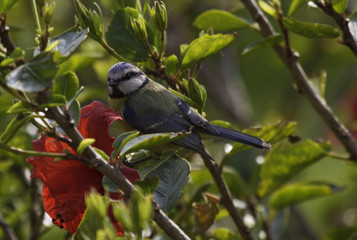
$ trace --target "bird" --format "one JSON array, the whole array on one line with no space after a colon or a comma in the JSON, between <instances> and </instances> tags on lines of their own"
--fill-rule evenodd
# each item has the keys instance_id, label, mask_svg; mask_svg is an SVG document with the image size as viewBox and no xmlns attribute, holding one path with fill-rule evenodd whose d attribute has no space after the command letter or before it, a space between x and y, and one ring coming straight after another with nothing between
<instances>
[{"instance_id":1,"label":"bird","mask_svg":"<svg viewBox=\"0 0 357 240\"><path fill-rule=\"evenodd\" d=\"M203 156L213 160L211 156L206 150L202 141L202 135L208 135L241 143L262 149L271 149L271 144L263 140L244 133L212 124L207 120L185 101L174 94L162 85L152 80L138 67L130 63L124 62L118 62L112 66L108 72L108 88L109 104L112 109L120 114L124 121L122 121L126 129L134 129L146 134L157 133L180 132L186 131L191 133L187 136L172 142L175 145L195 151Z\"/></svg>"}]
</instances>

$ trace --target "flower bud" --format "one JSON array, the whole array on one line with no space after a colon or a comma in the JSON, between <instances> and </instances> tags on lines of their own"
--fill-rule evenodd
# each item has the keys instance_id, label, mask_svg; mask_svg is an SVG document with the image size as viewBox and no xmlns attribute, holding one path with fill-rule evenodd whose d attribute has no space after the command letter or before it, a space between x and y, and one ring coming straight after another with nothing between
<instances>
[{"instance_id":1,"label":"flower bud","mask_svg":"<svg viewBox=\"0 0 357 240\"><path fill-rule=\"evenodd\" d=\"M47 25L52 21L54 12L56 5L55 1L54 3L53 1L49 6L46 2L46 4L44 8L44 20Z\"/></svg>"},{"instance_id":2,"label":"flower bud","mask_svg":"<svg viewBox=\"0 0 357 240\"><path fill-rule=\"evenodd\" d=\"M93 39L98 41L102 39L103 37L103 21L101 9L99 7L96 3L94 3L97 8L98 12L98 13L94 10L88 10L79 0L75 0L75 6L78 18L82 28L89 28L89 34Z\"/></svg>"},{"instance_id":3,"label":"flower bud","mask_svg":"<svg viewBox=\"0 0 357 240\"><path fill-rule=\"evenodd\" d=\"M138 37L140 41L145 42L147 41L148 37L147 31L146 29L146 25L145 21L142 16L139 16L138 19L132 19L131 23L132 25L132 27L137 37Z\"/></svg>"},{"instance_id":4,"label":"flower bud","mask_svg":"<svg viewBox=\"0 0 357 240\"><path fill-rule=\"evenodd\" d=\"M194 78L190 78L188 81L188 92L189 96L199 107L198 111L199 110L201 112L206 102L207 98L207 94L206 90L204 86L199 84Z\"/></svg>"},{"instance_id":5,"label":"flower bud","mask_svg":"<svg viewBox=\"0 0 357 240\"><path fill-rule=\"evenodd\" d=\"M163 2L161 1L155 1L155 22L158 28L161 32L165 31L167 27L167 21L168 23L167 17L167 13L166 8Z\"/></svg>"}]
</instances>

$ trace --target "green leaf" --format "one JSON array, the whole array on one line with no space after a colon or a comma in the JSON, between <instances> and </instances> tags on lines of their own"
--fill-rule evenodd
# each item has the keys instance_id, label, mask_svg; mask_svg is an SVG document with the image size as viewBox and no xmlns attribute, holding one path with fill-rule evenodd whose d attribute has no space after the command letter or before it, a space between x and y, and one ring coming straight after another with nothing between
<instances>
[{"instance_id":1,"label":"green leaf","mask_svg":"<svg viewBox=\"0 0 357 240\"><path fill-rule=\"evenodd\" d=\"M37 92L42 90L51 85L52 80L56 74L57 70L57 66L53 59L53 55L49 52L42 52L27 63L18 67L7 75L6 78L8 86L17 90L28 92Z\"/></svg>"},{"instance_id":2,"label":"green leaf","mask_svg":"<svg viewBox=\"0 0 357 240\"><path fill-rule=\"evenodd\" d=\"M213 233L214 239L220 240L224 240L228 239L233 240L241 240L242 238L237 235L234 234L229 231L229 229L225 228L218 228L214 230L213 229Z\"/></svg>"},{"instance_id":3,"label":"green leaf","mask_svg":"<svg viewBox=\"0 0 357 240\"><path fill-rule=\"evenodd\" d=\"M131 19L137 19L140 13L135 9L127 7L123 9L119 9L115 14L108 28L108 32L106 34L106 38L108 43L118 54L132 62L144 62L149 59L149 52L145 45L137 38L135 33L132 27Z\"/></svg>"},{"instance_id":4,"label":"green leaf","mask_svg":"<svg viewBox=\"0 0 357 240\"><path fill-rule=\"evenodd\" d=\"M319 183L321 184L313 183L310 184L306 183L297 183L295 184L289 184L274 192L270 199L269 204L271 207L277 209L296 204L309 200L323 196L330 195L335 192L336 187L328 184Z\"/></svg>"},{"instance_id":5,"label":"green leaf","mask_svg":"<svg viewBox=\"0 0 357 240\"><path fill-rule=\"evenodd\" d=\"M126 132L117 137L114 141L112 145L114 148L113 152L111 154L111 158L115 158L119 153L125 144L131 140L132 139L136 137L141 133L137 131L129 131L131 132Z\"/></svg>"},{"instance_id":6,"label":"green leaf","mask_svg":"<svg viewBox=\"0 0 357 240\"><path fill-rule=\"evenodd\" d=\"M247 129L241 131L245 133L262 139L272 144L280 141L286 138L294 133L296 129L296 123L294 122L279 122L273 125L268 125L257 128ZM245 150L251 148L250 146L244 144L238 143L235 142L231 151L229 154L231 154Z\"/></svg>"},{"instance_id":7,"label":"green leaf","mask_svg":"<svg viewBox=\"0 0 357 240\"><path fill-rule=\"evenodd\" d=\"M290 6L288 13L288 17L290 17L307 1L305 0L293 0Z\"/></svg>"},{"instance_id":8,"label":"green leaf","mask_svg":"<svg viewBox=\"0 0 357 240\"><path fill-rule=\"evenodd\" d=\"M280 43L284 40L283 39L281 35L274 35L263 39L260 41L251 43L242 51L242 55L244 55L251 52L255 52L254 51L266 48L271 47Z\"/></svg>"},{"instance_id":9,"label":"green leaf","mask_svg":"<svg viewBox=\"0 0 357 240\"><path fill-rule=\"evenodd\" d=\"M73 72L66 72L56 78L55 84L53 88L53 94L60 94L64 96L65 96L66 101L68 101L72 99L75 95L79 88L79 81L76 74Z\"/></svg>"},{"instance_id":10,"label":"green leaf","mask_svg":"<svg viewBox=\"0 0 357 240\"><path fill-rule=\"evenodd\" d=\"M99 156L104 160L108 162L110 161L108 160L110 160L108 155L102 150L98 148L94 147L92 147Z\"/></svg>"},{"instance_id":11,"label":"green leaf","mask_svg":"<svg viewBox=\"0 0 357 240\"><path fill-rule=\"evenodd\" d=\"M222 50L230 44L235 40L235 36L230 34L220 34L210 35L206 34L192 41L182 54L180 60L181 70L185 70L200 62L204 59L212 55L217 53Z\"/></svg>"},{"instance_id":12,"label":"green leaf","mask_svg":"<svg viewBox=\"0 0 357 240\"><path fill-rule=\"evenodd\" d=\"M30 112L32 111L32 107L26 103L19 101L21 102L18 102L11 106L7 111L7 113L19 113Z\"/></svg>"},{"instance_id":13,"label":"green leaf","mask_svg":"<svg viewBox=\"0 0 357 240\"><path fill-rule=\"evenodd\" d=\"M142 239L142 231L148 227L149 225L152 213L152 201L150 196L145 196L138 190L132 192L132 194L130 199L128 203L123 201L119 201L113 204L113 212L115 217L123 226L126 232L133 233L139 238L137 239Z\"/></svg>"},{"instance_id":14,"label":"green leaf","mask_svg":"<svg viewBox=\"0 0 357 240\"><path fill-rule=\"evenodd\" d=\"M66 100L64 96L59 94L53 94L45 103L39 106L40 109L44 109L48 107L63 106L66 104Z\"/></svg>"},{"instance_id":15,"label":"green leaf","mask_svg":"<svg viewBox=\"0 0 357 240\"><path fill-rule=\"evenodd\" d=\"M214 120L210 122L211 124L226 128L238 131L238 128L237 128L228 122L227 121L219 120Z\"/></svg>"},{"instance_id":16,"label":"green leaf","mask_svg":"<svg viewBox=\"0 0 357 240\"><path fill-rule=\"evenodd\" d=\"M77 231L74 236L75 239L99 239L97 240L106 239L116 239L116 232L113 225L108 217L108 208L110 203L109 199L96 192L93 189L90 193L85 195L85 203L87 208L80 224Z\"/></svg>"},{"instance_id":17,"label":"green leaf","mask_svg":"<svg viewBox=\"0 0 357 240\"><path fill-rule=\"evenodd\" d=\"M201 14L194 20L193 25L197 28L202 30L206 30L210 28L212 28L216 31L221 32L225 32L232 31L245 28L247 28L251 25L245 21L229 12L222 10L214 9L205 12Z\"/></svg>"},{"instance_id":18,"label":"green leaf","mask_svg":"<svg viewBox=\"0 0 357 240\"><path fill-rule=\"evenodd\" d=\"M153 176L155 177L148 178L144 180L138 180L133 183L135 184L133 185L138 186L143 190L144 194L153 194L157 187L158 187L159 181L159 177L157 176Z\"/></svg>"},{"instance_id":19,"label":"green leaf","mask_svg":"<svg viewBox=\"0 0 357 240\"><path fill-rule=\"evenodd\" d=\"M120 156L124 156L126 154L142 149L148 149L154 147L155 147L180 139L189 135L191 133L187 132L179 132L175 133L158 133L141 135L132 139L125 144L122 148L120 152Z\"/></svg>"},{"instance_id":20,"label":"green leaf","mask_svg":"<svg viewBox=\"0 0 357 240\"><path fill-rule=\"evenodd\" d=\"M146 177L147 178L154 176L160 176L159 184L156 190L153 194L153 197L163 211L168 212L172 209L180 197L182 193L182 189L188 180L190 171L190 167L189 163L185 160L174 155L172 155L165 159L155 170L150 172Z\"/></svg>"},{"instance_id":21,"label":"green leaf","mask_svg":"<svg viewBox=\"0 0 357 240\"><path fill-rule=\"evenodd\" d=\"M6 12L11 9L11 7L18 1L16 0L1 0L0 3L0 12L3 13L1 12Z\"/></svg>"},{"instance_id":22,"label":"green leaf","mask_svg":"<svg viewBox=\"0 0 357 240\"><path fill-rule=\"evenodd\" d=\"M179 66L179 62L177 56L175 55L170 55L170 56L164 59L164 61L165 71L167 75L172 75L176 74L177 71Z\"/></svg>"},{"instance_id":23,"label":"green leaf","mask_svg":"<svg viewBox=\"0 0 357 240\"><path fill-rule=\"evenodd\" d=\"M76 125L78 125L80 116L80 104L78 100L77 99L73 99L75 100L70 104L69 109L70 114L74 121L75 121Z\"/></svg>"},{"instance_id":24,"label":"green leaf","mask_svg":"<svg viewBox=\"0 0 357 240\"><path fill-rule=\"evenodd\" d=\"M258 189L258 194L263 197L271 193L305 168L323 158L330 151L331 147L328 143L318 143L310 140L306 140L295 144L283 143L272 149L266 156L265 161L260 171L261 183Z\"/></svg>"},{"instance_id":25,"label":"green leaf","mask_svg":"<svg viewBox=\"0 0 357 240\"><path fill-rule=\"evenodd\" d=\"M198 108L200 107L191 99L185 95L181 93L170 88L169 89L170 91L178 97L184 100L185 101L191 106L197 109Z\"/></svg>"},{"instance_id":26,"label":"green leaf","mask_svg":"<svg viewBox=\"0 0 357 240\"><path fill-rule=\"evenodd\" d=\"M107 176L103 176L102 180L102 184L105 189L110 192L114 193L119 191L120 190L118 186L110 180Z\"/></svg>"},{"instance_id":27,"label":"green leaf","mask_svg":"<svg viewBox=\"0 0 357 240\"><path fill-rule=\"evenodd\" d=\"M78 27L73 27L67 31L55 37L50 41L51 43L58 40L59 42L55 50L57 50L61 55L65 57L69 57L73 51L75 51L80 44L86 39L88 32L88 30L79 31L79 32L74 29Z\"/></svg>"},{"instance_id":28,"label":"green leaf","mask_svg":"<svg viewBox=\"0 0 357 240\"><path fill-rule=\"evenodd\" d=\"M0 142L5 143L5 144L15 135L18 130L32 119L32 116L29 114L20 114L14 118L6 128L4 132L1 134L0 138Z\"/></svg>"},{"instance_id":29,"label":"green leaf","mask_svg":"<svg viewBox=\"0 0 357 240\"><path fill-rule=\"evenodd\" d=\"M347 0L332 0L332 4L333 8L336 12L341 14L342 13L346 10L348 2Z\"/></svg>"},{"instance_id":30,"label":"green leaf","mask_svg":"<svg viewBox=\"0 0 357 240\"><path fill-rule=\"evenodd\" d=\"M277 14L275 8L266 2L262 0L259 0L258 3L261 9L268 14L274 17L277 17Z\"/></svg>"},{"instance_id":31,"label":"green leaf","mask_svg":"<svg viewBox=\"0 0 357 240\"><path fill-rule=\"evenodd\" d=\"M309 38L336 38L340 36L339 31L335 28L328 25L315 23L311 23L303 22L283 17L283 23L287 29L299 35Z\"/></svg>"},{"instance_id":32,"label":"green leaf","mask_svg":"<svg viewBox=\"0 0 357 240\"><path fill-rule=\"evenodd\" d=\"M94 138L86 138L82 140L77 148L76 152L79 154L82 154L85 149L96 141L95 140Z\"/></svg>"}]
</instances>

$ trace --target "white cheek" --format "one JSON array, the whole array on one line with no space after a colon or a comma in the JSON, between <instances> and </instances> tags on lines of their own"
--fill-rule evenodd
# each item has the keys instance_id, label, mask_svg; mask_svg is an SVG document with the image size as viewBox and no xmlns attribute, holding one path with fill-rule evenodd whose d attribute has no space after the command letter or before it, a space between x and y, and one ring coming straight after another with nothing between
<instances>
[{"instance_id":1,"label":"white cheek","mask_svg":"<svg viewBox=\"0 0 357 240\"><path fill-rule=\"evenodd\" d=\"M131 79L127 81L119 82L118 87L119 90L125 95L133 92L137 90L141 87L145 80L145 77L140 77L142 76Z\"/></svg>"}]
</instances>

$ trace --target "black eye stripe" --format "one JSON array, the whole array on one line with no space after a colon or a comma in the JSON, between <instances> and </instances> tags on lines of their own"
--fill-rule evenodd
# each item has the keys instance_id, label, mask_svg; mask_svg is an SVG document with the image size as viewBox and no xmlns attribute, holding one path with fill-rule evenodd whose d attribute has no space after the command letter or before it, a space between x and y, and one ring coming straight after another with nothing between
<instances>
[{"instance_id":1,"label":"black eye stripe","mask_svg":"<svg viewBox=\"0 0 357 240\"><path fill-rule=\"evenodd\" d=\"M126 74L121 78L120 79L119 81L126 81L130 79L135 76L138 76L144 73L141 72L129 72Z\"/></svg>"}]
</instances>

